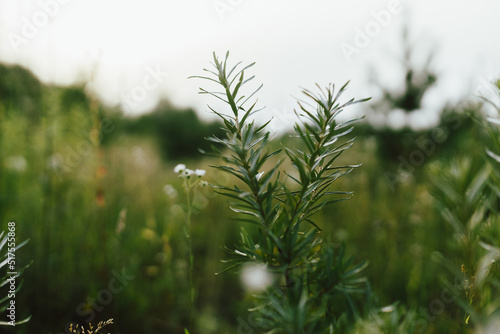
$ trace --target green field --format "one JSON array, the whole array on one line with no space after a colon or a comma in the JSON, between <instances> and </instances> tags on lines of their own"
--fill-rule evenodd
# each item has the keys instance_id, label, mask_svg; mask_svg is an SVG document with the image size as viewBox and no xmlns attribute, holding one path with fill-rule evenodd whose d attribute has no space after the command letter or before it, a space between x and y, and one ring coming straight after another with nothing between
<instances>
[{"instance_id":1,"label":"green field","mask_svg":"<svg viewBox=\"0 0 500 334\"><path fill-rule=\"evenodd\" d=\"M232 247L239 242L242 226L251 235L256 233L252 227L232 220L237 214L229 208L228 200L209 186L197 188L192 198L191 235L193 270L194 302L190 297L190 247L185 235L186 196L174 167L182 162L192 169L206 169L205 179L209 184L231 186L240 182L212 166L221 163L215 158L199 153L198 148L211 149L204 137L222 135L219 123L207 124L200 122L192 110L177 110L165 101L151 114L138 118L126 118L120 110L104 106L82 87L57 87L43 84L22 68L1 65L0 70L0 225L7 232L8 222L16 222L17 244L28 238L28 243L16 252L16 267L29 266L17 280L20 289L16 294L16 321L32 316L26 324L1 327L5 333L65 333L70 323L93 324L113 318L113 324L104 329L111 333L183 333L186 327L192 333L260 333L248 310L255 305L256 298L242 287L238 268L216 276L228 266L220 260L231 258L223 247ZM483 100L472 96L457 104L447 106L437 127L416 132L410 129L373 128L367 121L359 122L349 136L356 137L355 144L338 159L344 164L363 164L335 183L334 190L355 192L350 200L326 207L315 215L315 220L322 229L321 236L339 250L342 244L355 262L369 262L362 273L369 283L371 295L351 330L355 333L489 333L485 329L499 312L499 274L495 264L500 257L499 197L500 193L500 166L494 153L500 154L499 133L496 123L486 121ZM296 138L287 134L270 142L271 147L301 147ZM365 102L366 113L379 111L381 101ZM279 170L291 172L291 164L284 161ZM403 101L395 98L384 102L399 106ZM2 296L7 294L7 286L2 286ZM8 321L5 310L0 321Z\"/></svg>"}]
</instances>

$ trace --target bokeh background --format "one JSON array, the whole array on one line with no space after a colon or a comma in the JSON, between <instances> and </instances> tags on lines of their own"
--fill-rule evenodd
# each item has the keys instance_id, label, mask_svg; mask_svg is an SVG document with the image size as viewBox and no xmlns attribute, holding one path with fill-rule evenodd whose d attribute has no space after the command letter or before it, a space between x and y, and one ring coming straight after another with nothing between
<instances>
[{"instance_id":1,"label":"bokeh background","mask_svg":"<svg viewBox=\"0 0 500 334\"><path fill-rule=\"evenodd\" d=\"M225 201L209 187L200 188L194 198L192 234L196 291L195 320L190 320L188 249L182 228L186 197L173 167L180 163L207 170L204 179L213 184L230 184L235 181L208 166L215 162L198 151L210 149L205 137L222 134L216 117L207 111L207 104L225 113L225 105L197 92L203 81L187 77L202 74L209 67L213 51L222 58L229 49L231 62L257 63L250 71L264 87L258 94L259 104L267 107L254 117L259 123L269 120L275 146L296 144L289 133L296 120L294 109L302 87L351 82L346 97L373 97L371 101L344 112L344 119L367 115L355 128L356 144L342 159L349 164L364 164L338 184L339 190L355 190L355 197L318 214L325 239L346 244L348 253L371 264L365 271L380 307L398 302L417 321L425 318L428 333L467 331L459 298L446 303L441 296L444 289L460 275L461 265L483 257L459 243L456 229L447 220L442 208L464 209L455 214L467 223L479 205L466 189L476 189L481 175L489 172L485 150L495 144L482 121L496 110L481 97L498 101L498 88L492 83L500 77L500 51L498 18L500 3L493 1L280 1L211 0L207 1L96 1L62 0L18 1L0 0L0 224L4 230L10 220L17 223L18 240L31 239L17 254L19 266L33 262L23 274L23 285L16 297L18 318L33 316L27 324L0 330L18 333L64 333L68 323L95 322L115 318L111 333L182 333L186 326L193 333L237 333L251 303L251 294L243 288L238 271L214 275L225 268L223 246L237 243L240 229ZM491 294L486 308L490 314L498 301Z\"/></svg>"}]
</instances>

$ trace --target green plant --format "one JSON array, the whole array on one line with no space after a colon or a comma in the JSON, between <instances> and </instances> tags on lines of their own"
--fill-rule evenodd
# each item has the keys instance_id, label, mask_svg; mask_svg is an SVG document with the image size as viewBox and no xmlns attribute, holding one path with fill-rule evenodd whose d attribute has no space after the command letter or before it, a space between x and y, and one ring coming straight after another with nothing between
<instances>
[{"instance_id":1,"label":"green plant","mask_svg":"<svg viewBox=\"0 0 500 334\"><path fill-rule=\"evenodd\" d=\"M175 173L179 174L179 177L182 181L182 185L186 198L186 205L185 212L183 212L184 222L183 231L187 241L189 268L189 280L190 320L191 322L195 298L195 288L193 284L194 259L192 247L191 230L191 218L193 211L193 192L196 187L201 186L206 186L207 182L201 179L207 171L200 169L193 170L186 168L186 165L182 164L178 164L174 169Z\"/></svg>"},{"instance_id":2,"label":"green plant","mask_svg":"<svg viewBox=\"0 0 500 334\"><path fill-rule=\"evenodd\" d=\"M242 228L240 245L228 250L232 256L230 269L248 262L264 263L270 272L277 277L272 286L259 296L260 301L254 310L260 314L256 326L271 333L323 333L350 327L360 314L360 306L366 303L369 292L368 282L358 274L366 267L367 263L355 264L353 258L345 258L345 246L337 246L320 238L321 229L315 220L315 215L327 205L349 199L352 193L332 190L332 185L341 177L351 172L357 165L335 165L336 160L343 152L351 147L354 139L341 140L353 130L352 124L359 119L337 122L337 117L344 108L369 99L356 100L352 99L344 103L339 102L339 98L345 91L347 83L335 93L335 86L331 85L317 95L305 89L304 94L313 104L306 101L299 101L300 111L296 112L300 120L294 128L302 147L280 149L269 152L269 134L266 130L267 123L259 126L249 119L256 111L256 101L247 106L248 102L261 87L248 96L240 94L241 88L253 78L245 79L245 72L253 63L237 71L240 62L228 70L228 53L222 62L214 55L213 70L207 70L213 77L199 76L223 87L223 92L214 92L200 88L201 93L211 95L230 105L231 115L210 108L224 122L225 138L211 137L211 141L219 146L213 148L213 154L225 163L213 167L230 174L240 181L232 187L216 186L217 191L232 200L231 209L240 216L235 220L256 228L249 230ZM280 166L285 160L293 166L293 170L280 173ZM277 156L283 157L280 161L275 160Z\"/></svg>"},{"instance_id":3,"label":"green plant","mask_svg":"<svg viewBox=\"0 0 500 334\"><path fill-rule=\"evenodd\" d=\"M419 333L416 324L418 323L416 311L410 310L406 310L404 306L400 305L396 304L384 307L385 308L373 310L366 318L357 322L353 333L358 334L371 334L394 333L400 334L407 333Z\"/></svg>"},{"instance_id":4,"label":"green plant","mask_svg":"<svg viewBox=\"0 0 500 334\"><path fill-rule=\"evenodd\" d=\"M454 283L448 280L447 284L451 289L456 304L461 308L461 312L457 312L455 326L465 332L471 329L478 330L492 316L500 311L500 302L495 297L500 291L500 280L496 263L500 258L500 230L499 226L500 180L500 158L496 152L500 151L498 126L500 122L497 118L487 117L485 123L483 118L475 120L483 124L487 139L492 145L491 149L484 148L483 154L475 152L467 152L466 156L459 156L447 163L437 163L432 166L431 170L435 176L432 191L435 203L444 220L449 226L450 237L445 239L444 254L439 258L454 276ZM492 101L486 100L499 111L499 107ZM500 82L498 82L498 91L500 96Z\"/></svg>"},{"instance_id":5,"label":"green plant","mask_svg":"<svg viewBox=\"0 0 500 334\"><path fill-rule=\"evenodd\" d=\"M482 159L474 159L468 157L457 157L448 163L434 164L431 169L434 175L434 185L431 190L433 195L437 211L441 213L442 219L448 226L448 236L443 239L443 255L438 257L442 263L442 268L447 268L452 275L453 279L447 278L444 282L453 293L453 297L457 305L462 308L462 312L456 312L455 326L464 330L475 326L479 321L478 317L474 316L481 307L480 301L483 297L483 284L476 279L479 272L478 263L484 254L484 250L481 246L482 241L489 224L487 214L492 199L487 190L490 170Z\"/></svg>"}]
</instances>

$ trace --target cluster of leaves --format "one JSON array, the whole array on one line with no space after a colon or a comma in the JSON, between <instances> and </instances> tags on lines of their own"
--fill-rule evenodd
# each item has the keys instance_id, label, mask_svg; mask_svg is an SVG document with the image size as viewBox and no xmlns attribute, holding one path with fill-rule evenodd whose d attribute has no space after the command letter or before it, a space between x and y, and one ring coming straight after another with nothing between
<instances>
[{"instance_id":1,"label":"cluster of leaves","mask_svg":"<svg viewBox=\"0 0 500 334\"><path fill-rule=\"evenodd\" d=\"M353 333L360 334L371 334L394 333L420 333L423 331L418 326L418 320L416 312L412 310L406 310L405 307L396 303L396 304L372 311L369 315L357 322Z\"/></svg>"},{"instance_id":2,"label":"cluster of leaves","mask_svg":"<svg viewBox=\"0 0 500 334\"><path fill-rule=\"evenodd\" d=\"M220 193L232 199L231 209L240 215L236 220L256 227L256 234L242 228L241 243L234 249L230 249L233 263L228 269L250 262L264 263L278 278L270 289L260 296L261 301L256 309L260 314L258 325L261 329L276 333L320 333L350 326L359 315L361 300L366 303L369 293L368 282L358 275L365 267L367 263L355 264L352 258L346 258L344 246L337 247L321 239L319 234L321 229L314 220L314 214L327 205L350 198L351 192L332 191L331 186L341 177L351 172L357 165L335 166L336 159L353 144L353 139L345 141L343 137L352 131L352 124L358 119L337 123L337 116L347 106L368 100L350 100L344 103L339 103L339 98L345 91L347 83L335 93L335 87L331 85L317 95L307 90L303 91L309 101L299 101L300 110L295 112L301 121L295 125L295 131L304 148L285 148L269 152L269 133L265 130L268 123L259 126L249 119L256 111L257 101L246 105L262 85L247 97L240 94L240 89L254 77L245 80L245 72L253 63L236 72L240 62L228 70L228 53L222 62L214 54L213 63L214 70L204 69L214 77L200 76L223 87L223 92L214 92L200 88L201 93L211 95L231 106L231 115L209 108L224 121L226 136L209 138L218 146L213 148L215 155L225 163L213 167L230 174L239 180L242 185L226 186L215 186ZM280 166L287 158L294 171L280 173ZM281 155L281 160L274 160Z\"/></svg>"}]
</instances>

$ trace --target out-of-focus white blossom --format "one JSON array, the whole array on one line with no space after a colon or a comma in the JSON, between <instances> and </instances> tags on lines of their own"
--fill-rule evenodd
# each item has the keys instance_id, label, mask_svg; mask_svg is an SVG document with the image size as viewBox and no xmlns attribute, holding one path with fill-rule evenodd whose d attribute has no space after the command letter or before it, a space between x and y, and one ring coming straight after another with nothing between
<instances>
[{"instance_id":1,"label":"out-of-focus white blossom","mask_svg":"<svg viewBox=\"0 0 500 334\"><path fill-rule=\"evenodd\" d=\"M390 313L394 311L395 311L394 305L390 305L383 307L381 310L381 312L386 313Z\"/></svg>"},{"instance_id":2,"label":"out-of-focus white blossom","mask_svg":"<svg viewBox=\"0 0 500 334\"><path fill-rule=\"evenodd\" d=\"M52 170L59 170L63 164L63 158L60 153L56 153L52 155L47 159L46 167Z\"/></svg>"},{"instance_id":3,"label":"out-of-focus white blossom","mask_svg":"<svg viewBox=\"0 0 500 334\"><path fill-rule=\"evenodd\" d=\"M170 184L166 184L163 188L163 192L172 200L174 200L178 197L178 193L176 189Z\"/></svg>"},{"instance_id":4,"label":"out-of-focus white blossom","mask_svg":"<svg viewBox=\"0 0 500 334\"><path fill-rule=\"evenodd\" d=\"M475 332L478 334L497 334L499 333L500 323L500 316L497 314L493 313L489 318L484 326L479 327L477 331Z\"/></svg>"},{"instance_id":5,"label":"out-of-focus white blossom","mask_svg":"<svg viewBox=\"0 0 500 334\"><path fill-rule=\"evenodd\" d=\"M27 162L24 156L18 155L14 156L10 156L6 158L5 163L6 167L11 170L18 172L23 172L26 170L27 166Z\"/></svg>"},{"instance_id":6,"label":"out-of-focus white blossom","mask_svg":"<svg viewBox=\"0 0 500 334\"><path fill-rule=\"evenodd\" d=\"M134 148L133 146L132 152L133 162L135 166L140 167L146 167L148 164L146 153L141 147L137 146L135 146Z\"/></svg>"},{"instance_id":7,"label":"out-of-focus white blossom","mask_svg":"<svg viewBox=\"0 0 500 334\"><path fill-rule=\"evenodd\" d=\"M116 228L116 234L121 234L121 232L125 229L126 225L125 223L126 221L127 208L123 208L120 212Z\"/></svg>"},{"instance_id":8,"label":"out-of-focus white blossom","mask_svg":"<svg viewBox=\"0 0 500 334\"><path fill-rule=\"evenodd\" d=\"M251 292L255 292L262 291L266 289L273 283L274 279L273 275L267 268L266 264L254 263L248 263L243 266L241 273L241 280L243 285L247 291Z\"/></svg>"}]
</instances>

